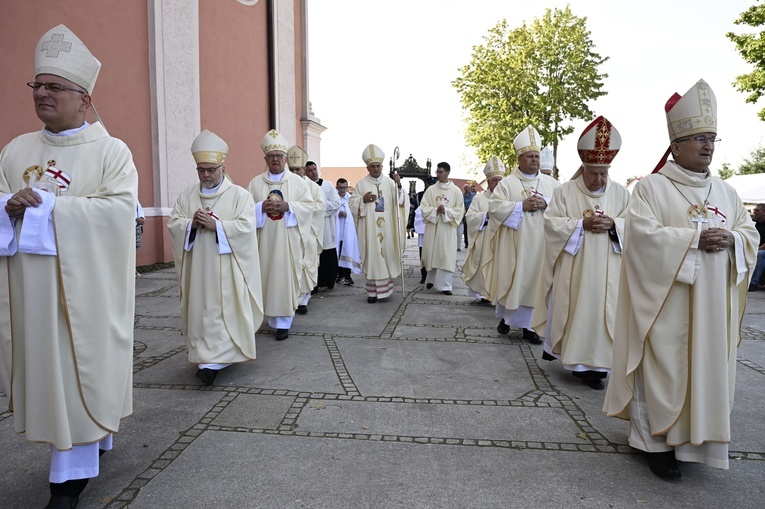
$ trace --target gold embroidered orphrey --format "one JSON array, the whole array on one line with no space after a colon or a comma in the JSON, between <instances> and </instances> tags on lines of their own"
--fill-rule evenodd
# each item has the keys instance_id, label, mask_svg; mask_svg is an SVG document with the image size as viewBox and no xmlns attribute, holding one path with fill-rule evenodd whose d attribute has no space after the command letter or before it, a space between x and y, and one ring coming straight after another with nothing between
<instances>
[{"instance_id":1,"label":"gold embroidered orphrey","mask_svg":"<svg viewBox=\"0 0 765 509\"><path fill-rule=\"evenodd\" d=\"M688 208L688 214L689 218L693 221L695 219L699 217L706 219L708 218L708 211L707 206L709 202L705 201L703 206L701 205L694 204Z\"/></svg>"},{"instance_id":2,"label":"gold embroidered orphrey","mask_svg":"<svg viewBox=\"0 0 765 509\"><path fill-rule=\"evenodd\" d=\"M596 205L594 210L592 209L587 209L582 212L582 217L585 218L591 217L597 215L603 215L604 211L601 209L599 205Z\"/></svg>"},{"instance_id":3,"label":"gold embroidered orphrey","mask_svg":"<svg viewBox=\"0 0 765 509\"><path fill-rule=\"evenodd\" d=\"M28 167L23 174L23 179L26 184L29 184L30 175L35 174L36 178L34 180L39 181L43 178L44 171L42 167L38 165Z\"/></svg>"}]
</instances>

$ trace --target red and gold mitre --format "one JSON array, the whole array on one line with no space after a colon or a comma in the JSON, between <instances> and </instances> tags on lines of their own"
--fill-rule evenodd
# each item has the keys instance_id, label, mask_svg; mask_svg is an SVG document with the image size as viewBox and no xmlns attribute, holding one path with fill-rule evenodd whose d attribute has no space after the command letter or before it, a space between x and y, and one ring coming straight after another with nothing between
<instances>
[{"instance_id":1,"label":"red and gold mitre","mask_svg":"<svg viewBox=\"0 0 765 509\"><path fill-rule=\"evenodd\" d=\"M585 128L579 139L577 147L580 158L584 164L595 166L610 166L614 158L620 149L622 142L621 137L619 133L609 120L602 116L601 115Z\"/></svg>"}]
</instances>

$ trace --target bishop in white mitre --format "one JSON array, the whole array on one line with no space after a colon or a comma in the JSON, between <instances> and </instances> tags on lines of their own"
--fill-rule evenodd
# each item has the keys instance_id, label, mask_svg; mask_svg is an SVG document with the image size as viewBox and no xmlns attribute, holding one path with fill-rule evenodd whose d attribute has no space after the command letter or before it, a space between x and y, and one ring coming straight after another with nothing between
<instances>
[{"instance_id":1,"label":"bishop in white mitre","mask_svg":"<svg viewBox=\"0 0 765 509\"><path fill-rule=\"evenodd\" d=\"M233 184L227 176L224 164L229 149L224 140L206 129L195 139L191 148L199 181L183 190L177 200L167 224L171 238L175 265L180 287L181 313L181 330L187 347L189 361L197 365L197 378L207 385L212 384L220 370L230 365L256 359L255 333L263 321L263 309L259 257L253 199L246 190Z\"/></svg>"}]
</instances>

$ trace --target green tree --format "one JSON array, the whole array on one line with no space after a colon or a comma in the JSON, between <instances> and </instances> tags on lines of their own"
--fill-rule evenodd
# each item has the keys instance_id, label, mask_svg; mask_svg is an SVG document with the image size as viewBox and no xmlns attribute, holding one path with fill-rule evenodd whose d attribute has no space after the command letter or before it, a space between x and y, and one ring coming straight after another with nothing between
<instances>
[{"instance_id":1,"label":"green tree","mask_svg":"<svg viewBox=\"0 0 765 509\"><path fill-rule=\"evenodd\" d=\"M746 102L755 104L765 93L765 30L758 33L738 34L730 32L725 35L734 42L738 51L746 62L754 65L754 70L750 73L738 76L733 84L741 92L749 92ZM747 25L751 27L759 27L765 25L765 4L761 3L750 7L747 11L743 12L735 22L736 25ZM758 112L759 118L765 122L765 107Z\"/></svg>"},{"instance_id":2,"label":"green tree","mask_svg":"<svg viewBox=\"0 0 765 509\"><path fill-rule=\"evenodd\" d=\"M735 175L736 174L734 170L730 167L729 163L726 162L722 164L722 166L718 171L718 175L721 179L725 180Z\"/></svg>"},{"instance_id":3,"label":"green tree","mask_svg":"<svg viewBox=\"0 0 765 509\"><path fill-rule=\"evenodd\" d=\"M737 174L743 175L759 173L765 173L765 147L761 146L752 152L749 158L744 160L742 164L738 169L736 173Z\"/></svg>"},{"instance_id":4,"label":"green tree","mask_svg":"<svg viewBox=\"0 0 765 509\"><path fill-rule=\"evenodd\" d=\"M506 20L499 21L484 38L485 44L474 46L470 63L460 69L460 76L451 83L460 94L463 107L468 113L466 141L475 148L480 159L484 161L495 154L512 167L517 157L511 143L516 134L530 124L538 129L546 145L551 145L557 160L557 147L563 137L573 132L572 122L577 119L589 119L594 116L587 103L607 93L603 89L603 81L608 74L598 72L598 67L609 58L596 53L586 26L586 18L576 17L568 7L564 9L546 10L542 18L510 30ZM559 173L556 166L553 175L557 178Z\"/></svg>"}]
</instances>

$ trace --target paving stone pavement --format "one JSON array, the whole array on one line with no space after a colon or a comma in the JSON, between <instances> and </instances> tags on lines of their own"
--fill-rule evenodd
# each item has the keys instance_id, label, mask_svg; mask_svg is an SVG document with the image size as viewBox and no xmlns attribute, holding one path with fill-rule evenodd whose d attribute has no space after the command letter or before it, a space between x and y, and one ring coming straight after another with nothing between
<instances>
[{"instance_id":1,"label":"paving stone pavement","mask_svg":"<svg viewBox=\"0 0 765 509\"><path fill-rule=\"evenodd\" d=\"M136 281L134 415L123 422L113 450L101 459L101 476L91 481L81 499L79 508L475 508L654 508L765 508L765 397L765 292L750 292L739 353L736 398L733 414L730 470L721 471L695 464L683 464L681 482L663 482L649 473L644 456L629 449L626 423L601 414L603 392L589 389L555 363L540 361L541 347L528 345L514 329L508 337L497 334L493 309L471 299L457 276L452 297L420 286L416 241L410 239L406 254L406 298L402 298L400 280L394 298L367 305L362 276L355 276L356 284L318 293L310 302L308 315L296 317L288 340L276 343L272 330L257 333L258 360L224 369L212 386L203 386L194 376L196 368L188 362L180 332L178 292L173 269L145 274ZM28 443L13 432L12 413L0 412L0 508L42 508L47 501L48 446ZM7 410L8 396L0 385L0 409ZM457 253L460 266L467 252Z\"/></svg>"}]
</instances>

